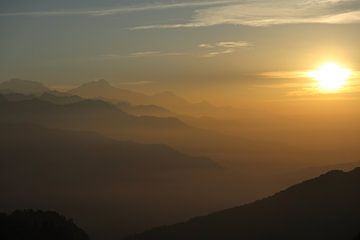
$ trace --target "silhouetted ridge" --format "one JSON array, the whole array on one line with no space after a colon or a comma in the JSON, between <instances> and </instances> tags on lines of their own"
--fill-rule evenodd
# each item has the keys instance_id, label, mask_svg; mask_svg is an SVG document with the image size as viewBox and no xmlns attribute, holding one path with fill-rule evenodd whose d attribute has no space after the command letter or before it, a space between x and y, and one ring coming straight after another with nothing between
<instances>
[{"instance_id":1,"label":"silhouetted ridge","mask_svg":"<svg viewBox=\"0 0 360 240\"><path fill-rule=\"evenodd\" d=\"M73 172L62 179L62 180L87 181L100 181L100 179L106 181L110 178L116 179L120 179L126 175L138 176L143 173L150 174L157 174L156 172L180 171L194 169L215 169L219 166L209 159L204 157L193 157L177 151L165 145L157 144L141 144L132 142L118 141L90 132L70 131L49 129L38 126L21 124L0 124L1 135L0 136L0 150L2 154L0 161L0 181L11 181L13 186L18 182L23 184L27 181L33 182L42 176L46 176L49 183L52 178L55 183L62 183L60 178L56 178L64 173ZM14 168L14 165L23 167L28 166L29 170L22 174L22 168ZM12 175L8 175L11 171Z\"/></svg>"},{"instance_id":2,"label":"silhouetted ridge","mask_svg":"<svg viewBox=\"0 0 360 240\"><path fill-rule=\"evenodd\" d=\"M133 116L122 111L115 106L105 101L93 99L86 99L67 104L55 104L48 101L45 101L40 98L32 98L27 100L15 101L9 101L4 98L0 102L1 106L0 111L1 117L0 122L5 122L9 123L14 122L25 122L55 127L90 130L107 128L120 129L148 129L154 131L158 129L187 128L186 124L175 118L166 118L147 116L141 117Z\"/></svg>"},{"instance_id":3,"label":"silhouetted ridge","mask_svg":"<svg viewBox=\"0 0 360 240\"><path fill-rule=\"evenodd\" d=\"M265 199L253 203L211 214L211 215L195 218L183 223L158 228L127 238L137 240L162 240L199 239L220 240L224 239L231 240L239 239L254 240L276 239L281 240L309 240L328 239L332 240L351 239L357 234L360 228L360 167L348 172L332 171L313 179L306 181Z\"/></svg>"},{"instance_id":4,"label":"silhouetted ridge","mask_svg":"<svg viewBox=\"0 0 360 240\"><path fill-rule=\"evenodd\" d=\"M42 84L38 82L28 80L16 79L11 79L7 81L5 81L0 83L0 92L10 93L31 94L41 94L50 90Z\"/></svg>"},{"instance_id":5,"label":"silhouetted ridge","mask_svg":"<svg viewBox=\"0 0 360 240\"><path fill-rule=\"evenodd\" d=\"M88 240L89 238L85 232L74 224L72 220L67 219L59 214L51 211L17 210L10 214L0 213L0 239L3 240Z\"/></svg>"},{"instance_id":6,"label":"silhouetted ridge","mask_svg":"<svg viewBox=\"0 0 360 240\"><path fill-rule=\"evenodd\" d=\"M175 114L163 107L151 104L149 105L135 105L128 102L119 102L116 106L121 110L125 112L133 115L142 116L146 115L147 116L156 116L167 117L174 116Z\"/></svg>"},{"instance_id":7,"label":"silhouetted ridge","mask_svg":"<svg viewBox=\"0 0 360 240\"><path fill-rule=\"evenodd\" d=\"M44 101L45 101L56 104L70 104L79 102L83 100L81 97L73 95L61 94L57 94L54 92L45 92L47 93L43 93L39 98L40 99Z\"/></svg>"}]
</instances>

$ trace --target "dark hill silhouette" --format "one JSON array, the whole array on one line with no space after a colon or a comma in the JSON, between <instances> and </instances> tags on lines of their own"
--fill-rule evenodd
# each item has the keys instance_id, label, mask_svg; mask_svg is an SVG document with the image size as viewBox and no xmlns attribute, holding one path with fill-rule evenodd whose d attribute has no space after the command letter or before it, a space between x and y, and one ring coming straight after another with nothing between
<instances>
[{"instance_id":1,"label":"dark hill silhouette","mask_svg":"<svg viewBox=\"0 0 360 240\"><path fill-rule=\"evenodd\" d=\"M34 81L18 79L11 79L7 81L5 81L0 83L0 92L5 93L9 93L30 94L42 94L42 93L50 91L50 89L46 87L42 84Z\"/></svg>"},{"instance_id":2,"label":"dark hill silhouette","mask_svg":"<svg viewBox=\"0 0 360 240\"><path fill-rule=\"evenodd\" d=\"M16 210L10 214L0 213L0 239L3 240L64 240L89 240L89 238L85 232L74 224L72 220L67 219L57 213L52 211Z\"/></svg>"},{"instance_id":3,"label":"dark hill silhouette","mask_svg":"<svg viewBox=\"0 0 360 240\"><path fill-rule=\"evenodd\" d=\"M230 240L234 239L259 240L271 239L284 240L309 240L328 239L332 240L351 239L356 235L360 226L360 167L349 172L337 171L329 172L319 177L294 186L271 197L253 203L192 219L186 222L158 228L127 238L127 240L167 240L194 239L220 240L225 239Z\"/></svg>"}]
</instances>

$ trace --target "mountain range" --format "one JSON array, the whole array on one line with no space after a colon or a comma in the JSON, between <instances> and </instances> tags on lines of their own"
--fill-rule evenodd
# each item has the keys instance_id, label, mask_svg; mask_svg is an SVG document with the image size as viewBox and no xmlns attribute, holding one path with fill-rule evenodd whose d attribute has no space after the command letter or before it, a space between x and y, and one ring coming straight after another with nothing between
<instances>
[{"instance_id":1,"label":"mountain range","mask_svg":"<svg viewBox=\"0 0 360 240\"><path fill-rule=\"evenodd\" d=\"M176 95L169 91L162 92L151 95L148 95L141 93L124 89L121 89L113 86L105 80L99 80L97 81L89 82L69 91L70 94L77 95L86 98L98 98L103 99L114 102L128 102L132 104L139 105L155 105L167 108L173 111L176 111L180 113L190 113L200 115L215 111L219 111L220 109L204 101L197 103L190 103L185 99Z\"/></svg>"},{"instance_id":2,"label":"mountain range","mask_svg":"<svg viewBox=\"0 0 360 240\"><path fill-rule=\"evenodd\" d=\"M28 80L16 79L15 78L7 81L0 82L0 93L10 93L31 94L42 94L42 93L51 91L51 90L42 84L38 82Z\"/></svg>"},{"instance_id":3,"label":"mountain range","mask_svg":"<svg viewBox=\"0 0 360 240\"><path fill-rule=\"evenodd\" d=\"M349 172L345 172L337 170L329 172L318 177L293 186L270 197L252 203L218 212L205 216L194 218L186 222L157 228L126 238L128 240L168 240L193 239L220 240L224 239L231 240L239 239L254 240L276 239L281 240L314 240L325 239L334 240L353 239L360 230L360 167Z\"/></svg>"},{"instance_id":4,"label":"mountain range","mask_svg":"<svg viewBox=\"0 0 360 240\"><path fill-rule=\"evenodd\" d=\"M5 96L0 96L0 112L2 116L1 122L26 122L51 126L87 129L113 128L120 129L152 129L156 128L159 130L169 128L186 128L186 124L174 118L166 118L139 116L141 117L133 116L123 112L113 105L105 101L92 99L79 99L76 97L71 98L67 97L56 97L48 94L44 94L38 98L23 99L16 101L9 101ZM59 101L71 103L58 105Z\"/></svg>"},{"instance_id":5,"label":"mountain range","mask_svg":"<svg viewBox=\"0 0 360 240\"><path fill-rule=\"evenodd\" d=\"M41 83L34 81L18 79L11 79L6 81L0 82L0 93L4 94L17 93L27 95L41 95L45 93L51 93L52 95L73 96L78 96L89 99L100 99L111 102L116 104L126 102L133 105L150 106L157 106L157 108L163 108L183 114L193 114L199 116L221 111L222 112L228 111L229 109L214 106L206 101L196 103L192 103L181 97L169 91L166 91L150 95L130 90L115 87L105 80L99 80L85 83L77 87L66 92L61 92L47 87Z\"/></svg>"},{"instance_id":6,"label":"mountain range","mask_svg":"<svg viewBox=\"0 0 360 240\"><path fill-rule=\"evenodd\" d=\"M195 154L201 154L205 149L212 152L225 150L229 152L233 151L244 154L253 153L256 148L260 148L267 151L277 151L278 146L273 146L266 143L225 135L204 129L193 127L178 119L173 117L139 116L132 115L120 110L118 106L103 100L93 99L81 99L75 96L55 96L45 93L35 98L31 97L16 95L18 99L14 102L14 96L10 101L8 95L0 95L0 112L1 116L0 123L27 123L36 124L52 128L89 131L95 131L120 140L129 140L147 143L160 143L167 144L180 150ZM66 105L65 102L71 102Z\"/></svg>"}]
</instances>

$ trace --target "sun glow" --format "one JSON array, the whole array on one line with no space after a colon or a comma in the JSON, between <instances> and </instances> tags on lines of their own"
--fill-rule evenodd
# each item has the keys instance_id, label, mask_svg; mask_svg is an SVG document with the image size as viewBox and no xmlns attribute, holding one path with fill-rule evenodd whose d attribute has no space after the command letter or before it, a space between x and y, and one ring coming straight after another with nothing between
<instances>
[{"instance_id":1,"label":"sun glow","mask_svg":"<svg viewBox=\"0 0 360 240\"><path fill-rule=\"evenodd\" d=\"M319 87L322 91L336 91L344 87L346 83L346 82L350 77L352 73L353 72L349 69L344 68L334 63L327 63L322 65L317 69L313 71L308 72L308 76L318 81Z\"/></svg>"}]
</instances>

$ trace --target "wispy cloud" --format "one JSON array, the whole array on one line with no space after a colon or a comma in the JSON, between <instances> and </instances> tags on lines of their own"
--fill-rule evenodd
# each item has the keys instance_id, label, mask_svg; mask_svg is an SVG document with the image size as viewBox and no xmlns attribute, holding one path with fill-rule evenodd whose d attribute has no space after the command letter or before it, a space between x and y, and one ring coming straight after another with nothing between
<instances>
[{"instance_id":1,"label":"wispy cloud","mask_svg":"<svg viewBox=\"0 0 360 240\"><path fill-rule=\"evenodd\" d=\"M101 9L91 10L87 9L83 10L75 10L71 9L65 10L43 11L21 12L14 12L0 13L0 17L13 16L43 17L50 16L58 16L79 15L100 16L104 16L120 14L125 13L146 11L157 10L162 10L178 8L182 8L203 7L219 5L228 4L234 2L229 0L217 0L212 1L198 1L178 3L161 3L145 5L137 6L126 6L116 7L105 9Z\"/></svg>"},{"instance_id":2,"label":"wispy cloud","mask_svg":"<svg viewBox=\"0 0 360 240\"><path fill-rule=\"evenodd\" d=\"M152 51L145 51L141 52L136 52L125 55L123 54L103 54L96 58L98 60L114 60L126 58L141 58L158 57L162 57L181 56L185 55L185 53L175 52L170 52Z\"/></svg>"},{"instance_id":3,"label":"wispy cloud","mask_svg":"<svg viewBox=\"0 0 360 240\"><path fill-rule=\"evenodd\" d=\"M202 43L197 46L200 48L207 49L212 51L205 53L202 57L208 58L213 57L220 55L229 54L233 53L239 48L243 48L252 46L254 45L244 41L222 41L224 42L210 43Z\"/></svg>"},{"instance_id":4,"label":"wispy cloud","mask_svg":"<svg viewBox=\"0 0 360 240\"><path fill-rule=\"evenodd\" d=\"M294 79L303 78L307 77L307 72L309 71L275 71L273 72L268 72L260 73L259 76L261 77L279 79Z\"/></svg>"},{"instance_id":5,"label":"wispy cloud","mask_svg":"<svg viewBox=\"0 0 360 240\"><path fill-rule=\"evenodd\" d=\"M203 55L203 57L208 58L214 57L220 55L229 54L234 53L234 49L224 49L226 50L216 51L210 52Z\"/></svg>"},{"instance_id":6,"label":"wispy cloud","mask_svg":"<svg viewBox=\"0 0 360 240\"><path fill-rule=\"evenodd\" d=\"M143 52L139 52L131 53L128 57L142 58L145 57L157 57L174 56L180 56L185 55L185 53L175 52L169 52L151 51L147 51Z\"/></svg>"},{"instance_id":7,"label":"wispy cloud","mask_svg":"<svg viewBox=\"0 0 360 240\"><path fill-rule=\"evenodd\" d=\"M214 45L206 43L201 43L203 44L199 44L200 49L201 48L210 49L216 47Z\"/></svg>"},{"instance_id":8,"label":"wispy cloud","mask_svg":"<svg viewBox=\"0 0 360 240\"><path fill-rule=\"evenodd\" d=\"M182 28L191 28L211 26L225 24L253 26L260 27L273 25L286 24L316 23L333 24L337 24L360 23L360 4L358 0L276 0L272 1L264 0L260 0L248 1L240 0L235 3L222 6L215 6L196 10L191 20L183 23L171 24L146 25L133 27L134 30L151 29Z\"/></svg>"}]
</instances>

